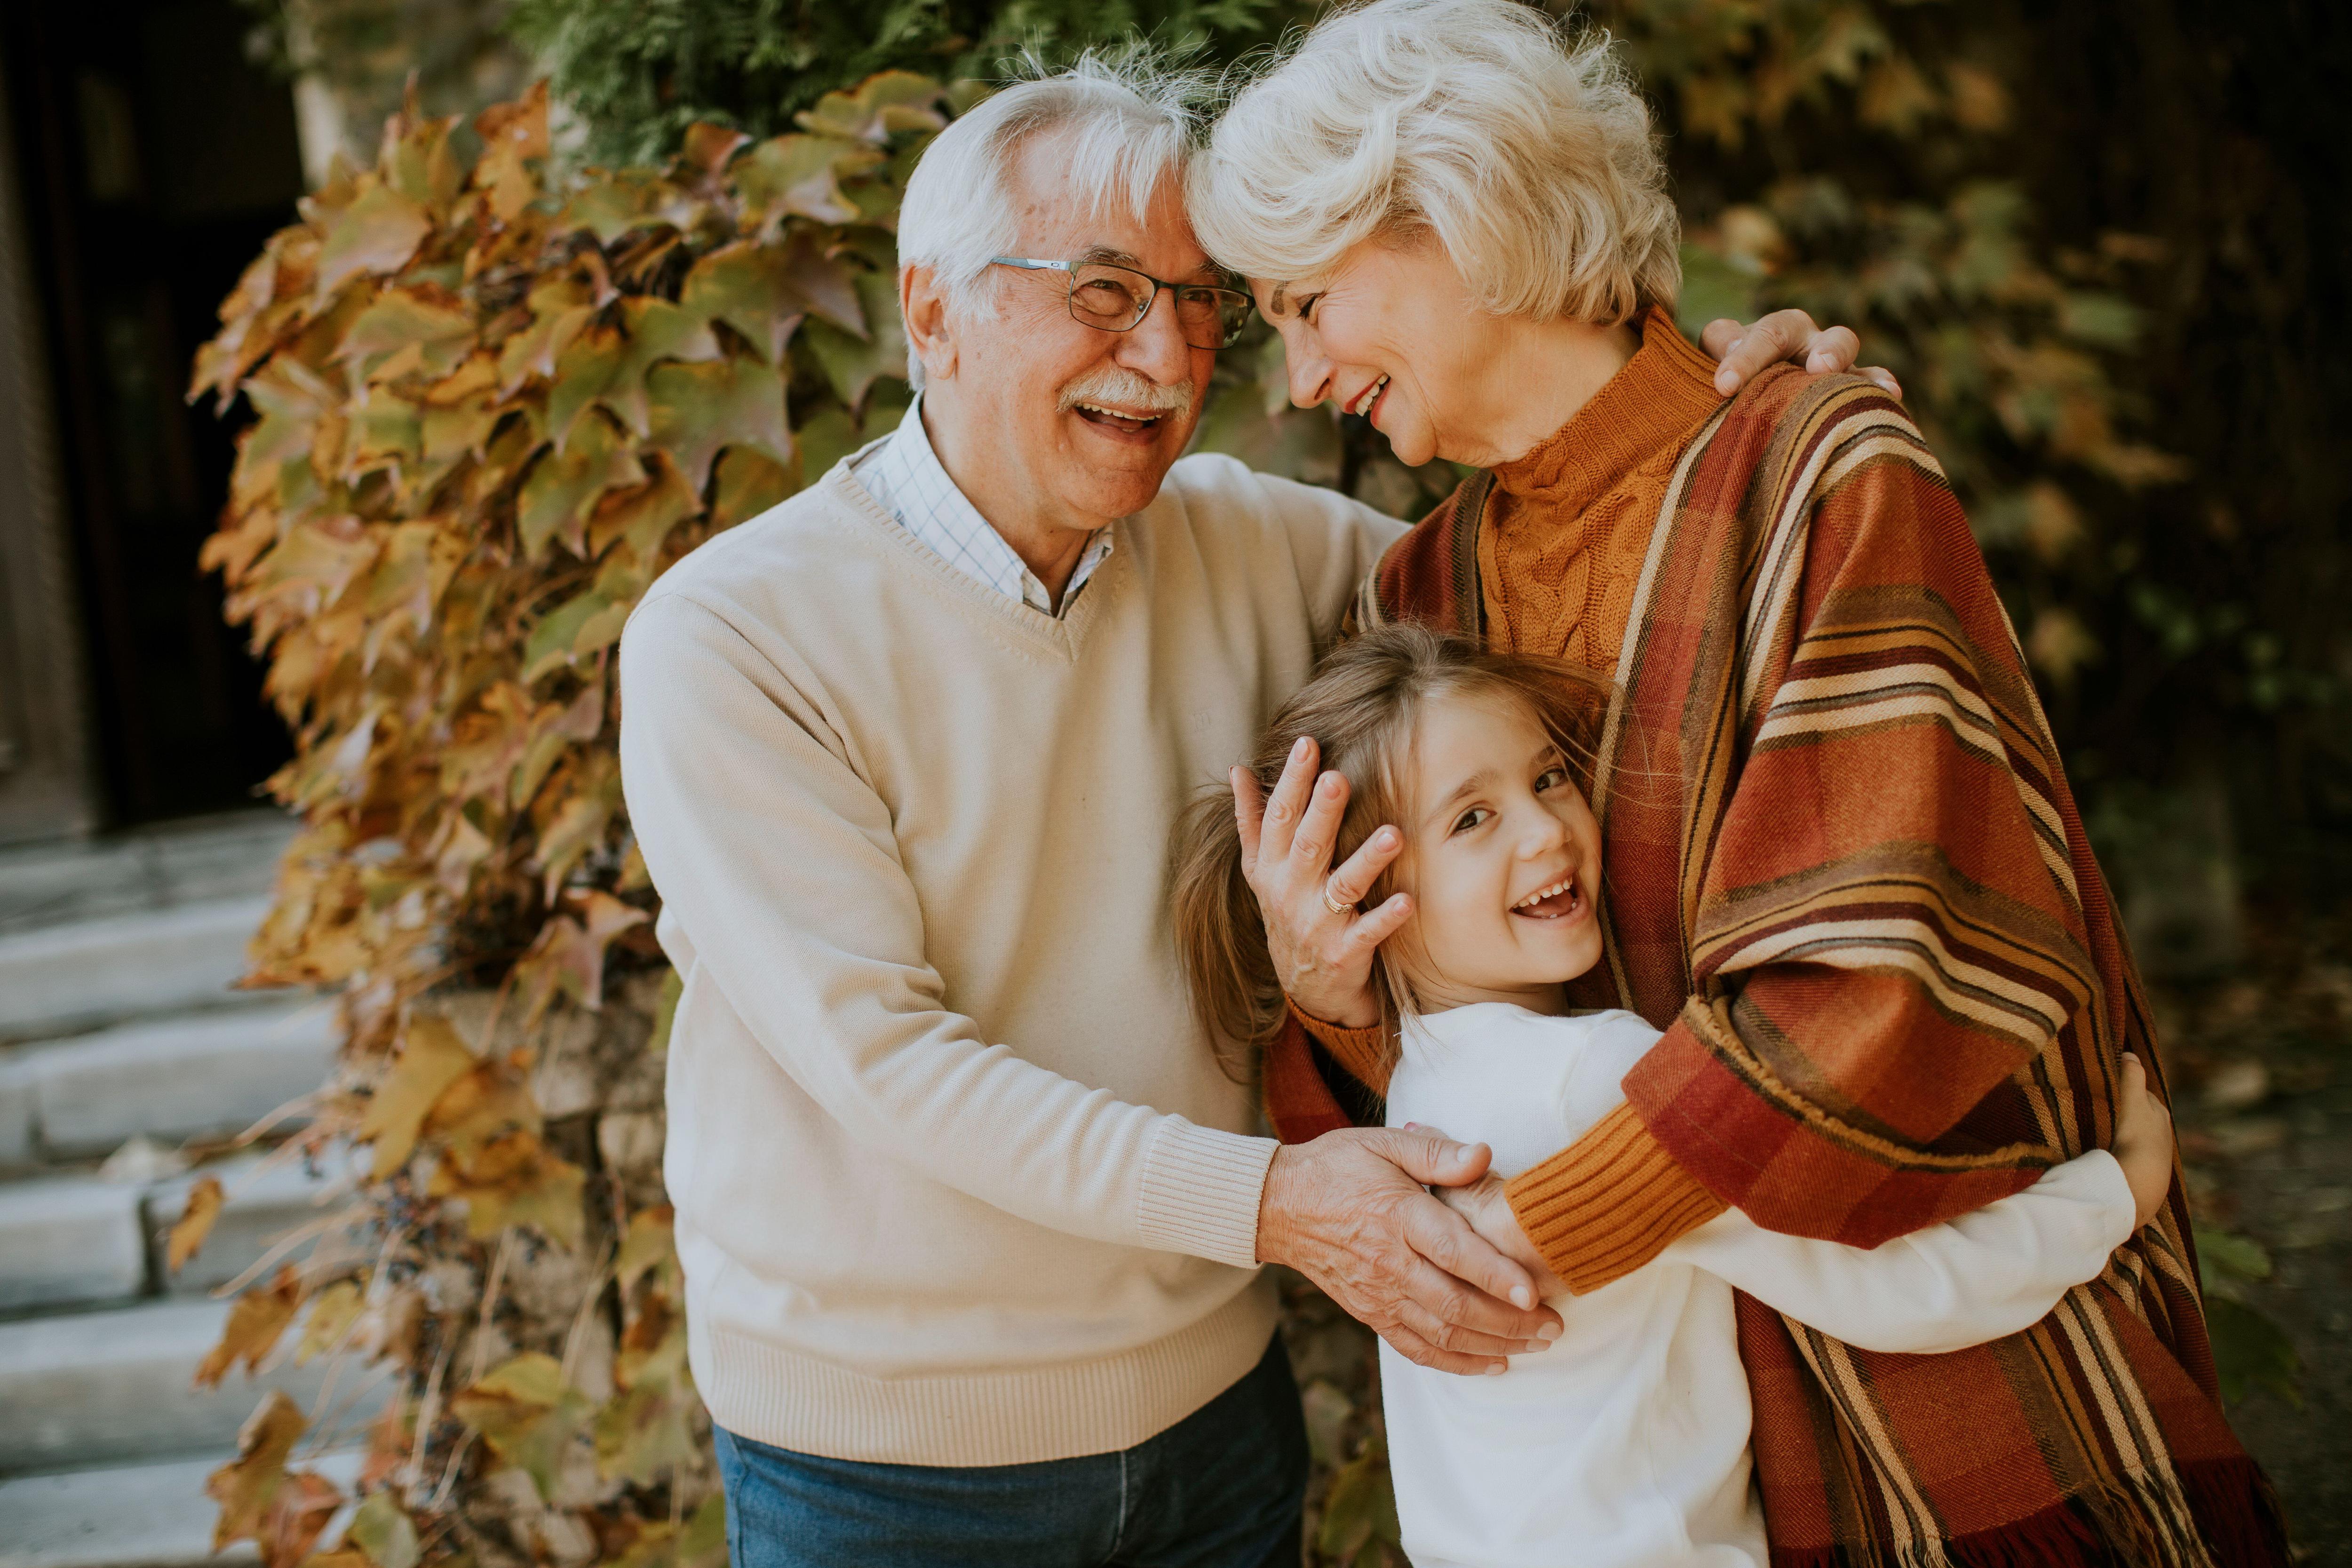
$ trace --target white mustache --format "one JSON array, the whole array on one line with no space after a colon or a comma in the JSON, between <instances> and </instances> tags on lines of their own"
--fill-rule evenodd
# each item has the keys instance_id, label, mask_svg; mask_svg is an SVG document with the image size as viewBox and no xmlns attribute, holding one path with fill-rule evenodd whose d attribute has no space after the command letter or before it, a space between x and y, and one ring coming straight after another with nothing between
<instances>
[{"instance_id":1,"label":"white mustache","mask_svg":"<svg viewBox=\"0 0 2352 1568\"><path fill-rule=\"evenodd\" d=\"M1083 401L1117 409L1159 416L1189 413L1196 398L1196 387L1190 379L1173 385L1164 385L1125 367L1106 363L1064 384L1057 396L1058 411L1066 413Z\"/></svg>"}]
</instances>

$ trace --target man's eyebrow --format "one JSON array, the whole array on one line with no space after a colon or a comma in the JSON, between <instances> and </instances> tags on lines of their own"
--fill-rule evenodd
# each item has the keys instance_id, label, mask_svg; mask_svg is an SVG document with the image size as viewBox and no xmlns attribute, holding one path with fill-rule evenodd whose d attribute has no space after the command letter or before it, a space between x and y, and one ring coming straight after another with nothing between
<instances>
[{"instance_id":1,"label":"man's eyebrow","mask_svg":"<svg viewBox=\"0 0 2352 1568\"><path fill-rule=\"evenodd\" d=\"M1079 264L1103 264L1121 266L1136 270L1148 272L1138 258L1131 254L1108 246L1096 245L1086 248L1074 259ZM1186 277L1192 279L1206 279L1223 281L1225 275L1213 260L1204 258Z\"/></svg>"}]
</instances>

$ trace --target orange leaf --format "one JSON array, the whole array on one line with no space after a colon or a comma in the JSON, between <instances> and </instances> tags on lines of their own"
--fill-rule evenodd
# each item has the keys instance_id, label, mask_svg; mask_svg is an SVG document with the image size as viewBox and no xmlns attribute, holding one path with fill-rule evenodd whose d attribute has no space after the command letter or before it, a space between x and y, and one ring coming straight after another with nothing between
<instances>
[{"instance_id":1,"label":"orange leaf","mask_svg":"<svg viewBox=\"0 0 2352 1568\"><path fill-rule=\"evenodd\" d=\"M549 1151L533 1131L517 1127L488 1140L472 1151L452 1150L436 1167L428 1189L429 1195L461 1199L467 1204L467 1234L478 1239L513 1225L530 1226L564 1247L575 1247L583 1235L584 1171Z\"/></svg>"},{"instance_id":2,"label":"orange leaf","mask_svg":"<svg viewBox=\"0 0 2352 1568\"><path fill-rule=\"evenodd\" d=\"M234 1302L220 1342L207 1353L194 1374L193 1384L197 1387L216 1387L229 1369L242 1360L250 1377L270 1352L300 1304L302 1290L296 1270L289 1265L282 1266L268 1286L248 1290Z\"/></svg>"},{"instance_id":3,"label":"orange leaf","mask_svg":"<svg viewBox=\"0 0 2352 1568\"><path fill-rule=\"evenodd\" d=\"M719 174L739 149L751 139L741 132L707 122L698 121L688 127L682 140L678 161L681 169L708 178Z\"/></svg>"},{"instance_id":4,"label":"orange leaf","mask_svg":"<svg viewBox=\"0 0 2352 1568\"><path fill-rule=\"evenodd\" d=\"M428 1016L416 1018L407 1028L400 1056L378 1087L352 1136L359 1142L373 1142L371 1180L383 1180L405 1163L427 1116L448 1087L475 1067L477 1058L446 1020Z\"/></svg>"},{"instance_id":5,"label":"orange leaf","mask_svg":"<svg viewBox=\"0 0 2352 1568\"><path fill-rule=\"evenodd\" d=\"M210 1473L205 1489L220 1506L212 1548L216 1552L235 1540L255 1536L263 1526L268 1510L285 1477L285 1461L308 1425L298 1405L282 1391L273 1389L240 1427L237 1458Z\"/></svg>"},{"instance_id":6,"label":"orange leaf","mask_svg":"<svg viewBox=\"0 0 2352 1568\"><path fill-rule=\"evenodd\" d=\"M181 1218L171 1226L167 1240L166 1261L167 1273L176 1274L201 1247L222 1211L226 1195L218 1177L209 1173L200 1176L191 1188Z\"/></svg>"},{"instance_id":7,"label":"orange leaf","mask_svg":"<svg viewBox=\"0 0 2352 1568\"><path fill-rule=\"evenodd\" d=\"M484 152L471 177L475 187L488 191L492 216L500 224L511 224L538 195L539 184L526 165L529 161L549 156L548 83L543 79L534 83L521 101L491 106L476 117L475 128L484 142Z\"/></svg>"},{"instance_id":8,"label":"orange leaf","mask_svg":"<svg viewBox=\"0 0 2352 1568\"><path fill-rule=\"evenodd\" d=\"M256 1539L264 1568L293 1568L301 1563L345 1499L340 1488L322 1475L308 1470L286 1473Z\"/></svg>"}]
</instances>

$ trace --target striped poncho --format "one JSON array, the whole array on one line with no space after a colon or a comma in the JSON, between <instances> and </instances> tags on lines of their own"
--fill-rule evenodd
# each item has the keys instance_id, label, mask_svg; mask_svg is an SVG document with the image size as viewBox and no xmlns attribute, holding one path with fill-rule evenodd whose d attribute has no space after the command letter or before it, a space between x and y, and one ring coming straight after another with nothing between
<instances>
[{"instance_id":1,"label":"striped poncho","mask_svg":"<svg viewBox=\"0 0 2352 1568\"><path fill-rule=\"evenodd\" d=\"M1704 425L1675 468L1639 579L1591 792L1604 832L1606 963L1581 983L1580 1005L1628 1006L1667 1032L1626 1080L1626 1110L1512 1185L1521 1224L1570 1284L1585 1289L1622 1274L1728 1204L1772 1228L1868 1247L2022 1189L2051 1165L2109 1141L2122 1051L2158 1067L2144 996L2014 636L1941 468L1897 404L1863 380L1764 374ZM1740 1299L1741 1348L1755 1399L1754 1455L1777 1566L2185 1563L2213 1568L2286 1561L2276 1502L2221 1412L2180 1184L2161 1215L2032 1331L1940 1357L1864 1353ZM1480 475L1388 552L1358 602L1360 621L1410 618L1483 636L1477 536L1490 486ZM1297 1140L1344 1123L1360 1099L1325 1053L1295 1026L1269 1050L1263 1081L1277 1131Z\"/></svg>"}]
</instances>

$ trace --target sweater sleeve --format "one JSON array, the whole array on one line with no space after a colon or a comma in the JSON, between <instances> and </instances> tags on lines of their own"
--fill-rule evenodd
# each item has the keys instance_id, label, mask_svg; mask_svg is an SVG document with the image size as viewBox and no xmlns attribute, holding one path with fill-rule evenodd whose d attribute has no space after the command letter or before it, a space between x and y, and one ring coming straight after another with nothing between
<instances>
[{"instance_id":1,"label":"sweater sleeve","mask_svg":"<svg viewBox=\"0 0 2352 1568\"><path fill-rule=\"evenodd\" d=\"M1393 1059L1382 1027L1351 1028L1328 1022L1306 1012L1286 995L1286 1009L1339 1066L1360 1083L1376 1093L1385 1093Z\"/></svg>"},{"instance_id":2,"label":"sweater sleeve","mask_svg":"<svg viewBox=\"0 0 2352 1568\"><path fill-rule=\"evenodd\" d=\"M2025 1187L2059 1158L2012 1079L2068 1028L2096 1029L2089 1013L2100 984L2084 936L2083 888L2101 892L2030 677L1965 519L1917 433L1890 402L1855 392L1820 439L1841 455L1811 480L1800 559L1777 593L1748 599L1739 635L1750 672L1736 716L1742 758L1717 804L1701 807L1705 868L1686 928L1693 995L1624 1084L1633 1121L1612 1148L1592 1134L1513 1182L1510 1197L1531 1238L1564 1279L1602 1284L1728 1205L1771 1230L1867 1247L1980 1207ZM2094 1083L2093 1106L2112 1102L2112 1081ZM2092 1072L2113 1068L2084 1039ZM2082 1142L2104 1142L2095 1110Z\"/></svg>"},{"instance_id":3,"label":"sweater sleeve","mask_svg":"<svg viewBox=\"0 0 2352 1568\"><path fill-rule=\"evenodd\" d=\"M2034 1185L1969 1214L1865 1249L1765 1231L1737 1210L1727 1211L1664 1248L1659 1260L1699 1267L1809 1327L1865 1351L1918 1354L1948 1352L2021 1331L2046 1316L2067 1289L2095 1278L2135 1227L2136 1205L2119 1163L2105 1151L2095 1151L2047 1172Z\"/></svg>"},{"instance_id":4,"label":"sweater sleeve","mask_svg":"<svg viewBox=\"0 0 2352 1568\"><path fill-rule=\"evenodd\" d=\"M1040 1225L1097 1239L1192 1254L1238 1267L1255 1266L1258 1206L1275 1142L1198 1126L1039 1067L945 1006L943 980L925 958L924 911L901 862L887 805L858 774L818 701L776 669L715 612L675 593L652 598L633 617L621 649L623 779L632 823L657 889L691 943L695 964L781 1068L853 1137L943 1184Z\"/></svg>"},{"instance_id":5,"label":"sweater sleeve","mask_svg":"<svg viewBox=\"0 0 2352 1568\"><path fill-rule=\"evenodd\" d=\"M1406 524L1333 489L1256 472L1230 458L1209 458L1230 482L1252 489L1286 535L1297 584L1305 597L1318 645L1334 638L1354 595L1391 543L1406 532ZM1240 509L1223 509L1230 515L1248 515Z\"/></svg>"}]
</instances>

